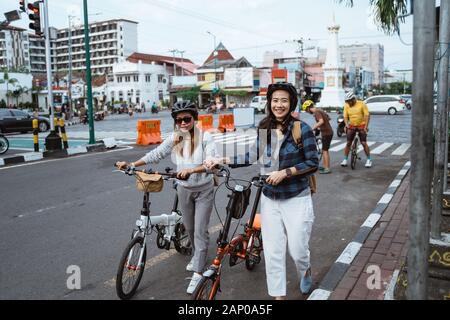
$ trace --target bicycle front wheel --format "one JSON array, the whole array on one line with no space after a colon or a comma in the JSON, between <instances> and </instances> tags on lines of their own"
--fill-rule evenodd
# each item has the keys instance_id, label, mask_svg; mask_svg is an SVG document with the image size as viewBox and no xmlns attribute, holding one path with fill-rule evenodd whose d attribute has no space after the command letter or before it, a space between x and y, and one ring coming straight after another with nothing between
<instances>
[{"instance_id":1,"label":"bicycle front wheel","mask_svg":"<svg viewBox=\"0 0 450 320\"><path fill-rule=\"evenodd\" d=\"M116 291L119 298L123 300L127 300L133 297L139 285L145 268L146 256L146 248L143 237L138 236L131 240L124 252L120 261L116 278Z\"/></svg>"},{"instance_id":2,"label":"bicycle front wheel","mask_svg":"<svg viewBox=\"0 0 450 320\"><path fill-rule=\"evenodd\" d=\"M357 161L358 159L358 145L359 147L358 139L356 139L353 143L351 151L351 166L352 170L355 170Z\"/></svg>"},{"instance_id":3,"label":"bicycle front wheel","mask_svg":"<svg viewBox=\"0 0 450 320\"><path fill-rule=\"evenodd\" d=\"M197 287L192 296L192 300L215 300L216 295L218 291L220 283L220 276L216 276L215 278L207 277L203 276L199 283L198 283Z\"/></svg>"},{"instance_id":4,"label":"bicycle front wheel","mask_svg":"<svg viewBox=\"0 0 450 320\"><path fill-rule=\"evenodd\" d=\"M8 138L6 138L2 136L0 136L0 154L2 154L6 153L9 148L9 143L7 139Z\"/></svg>"}]
</instances>

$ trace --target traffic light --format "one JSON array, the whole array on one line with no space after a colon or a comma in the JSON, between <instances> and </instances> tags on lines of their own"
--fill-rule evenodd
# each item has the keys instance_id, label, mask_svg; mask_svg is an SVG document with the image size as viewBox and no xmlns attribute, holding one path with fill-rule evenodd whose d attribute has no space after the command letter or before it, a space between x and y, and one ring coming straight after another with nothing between
<instances>
[{"instance_id":1,"label":"traffic light","mask_svg":"<svg viewBox=\"0 0 450 320\"><path fill-rule=\"evenodd\" d=\"M29 15L29 19L32 21L29 26L31 30L32 29L35 30L35 34L39 36L42 36L43 34L41 26L40 5L40 1L36 1L36 2L28 4L28 8L31 12Z\"/></svg>"},{"instance_id":2,"label":"traffic light","mask_svg":"<svg viewBox=\"0 0 450 320\"><path fill-rule=\"evenodd\" d=\"M27 11L27 1L25 0L21 0L19 1L20 5L20 11L26 13Z\"/></svg>"}]
</instances>

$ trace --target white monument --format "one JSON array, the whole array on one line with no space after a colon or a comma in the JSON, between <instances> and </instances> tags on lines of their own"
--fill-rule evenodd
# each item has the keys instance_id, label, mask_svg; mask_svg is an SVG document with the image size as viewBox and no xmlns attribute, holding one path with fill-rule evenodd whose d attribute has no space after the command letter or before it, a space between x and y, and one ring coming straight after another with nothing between
<instances>
[{"instance_id":1,"label":"white monument","mask_svg":"<svg viewBox=\"0 0 450 320\"><path fill-rule=\"evenodd\" d=\"M324 107L343 107L345 100L345 92L343 88L343 79L344 69L342 65L339 47L338 34L339 34L340 26L335 23L335 20L333 16L333 24L328 29L330 34L326 61L323 67L324 73L324 88L319 106Z\"/></svg>"}]
</instances>

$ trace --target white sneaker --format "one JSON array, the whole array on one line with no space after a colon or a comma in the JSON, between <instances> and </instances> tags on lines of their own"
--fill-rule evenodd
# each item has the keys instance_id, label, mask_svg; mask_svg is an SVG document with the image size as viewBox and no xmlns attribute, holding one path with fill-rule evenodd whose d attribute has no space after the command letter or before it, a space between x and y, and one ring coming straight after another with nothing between
<instances>
[{"instance_id":1,"label":"white sneaker","mask_svg":"<svg viewBox=\"0 0 450 320\"><path fill-rule=\"evenodd\" d=\"M190 272L194 272L193 265L193 257L186 267L186 271Z\"/></svg>"},{"instance_id":2,"label":"white sneaker","mask_svg":"<svg viewBox=\"0 0 450 320\"><path fill-rule=\"evenodd\" d=\"M347 167L348 165L348 161L349 160L345 159L341 162L341 166L343 167Z\"/></svg>"},{"instance_id":3,"label":"white sneaker","mask_svg":"<svg viewBox=\"0 0 450 320\"><path fill-rule=\"evenodd\" d=\"M198 284L202 278L202 275L197 273L193 273L191 280L187 289L187 293L189 294L193 294L195 290L196 289Z\"/></svg>"},{"instance_id":4,"label":"white sneaker","mask_svg":"<svg viewBox=\"0 0 450 320\"><path fill-rule=\"evenodd\" d=\"M372 161L368 159L365 165L366 168L372 168Z\"/></svg>"}]
</instances>

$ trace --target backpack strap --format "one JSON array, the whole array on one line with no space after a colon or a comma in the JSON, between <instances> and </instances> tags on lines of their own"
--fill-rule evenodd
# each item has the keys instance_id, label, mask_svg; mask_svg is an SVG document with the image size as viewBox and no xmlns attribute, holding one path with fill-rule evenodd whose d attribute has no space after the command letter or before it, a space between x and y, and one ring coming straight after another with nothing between
<instances>
[{"instance_id":1,"label":"backpack strap","mask_svg":"<svg viewBox=\"0 0 450 320\"><path fill-rule=\"evenodd\" d=\"M302 121L294 121L294 123L292 133L293 138L295 143L301 148L303 147L302 135L301 122Z\"/></svg>"}]
</instances>

